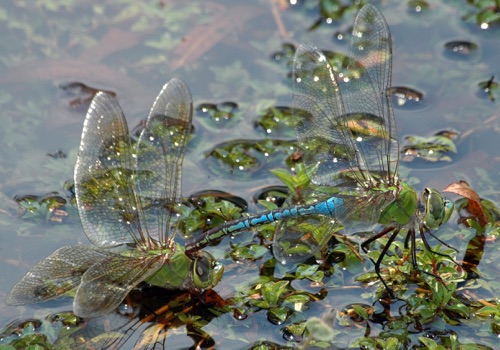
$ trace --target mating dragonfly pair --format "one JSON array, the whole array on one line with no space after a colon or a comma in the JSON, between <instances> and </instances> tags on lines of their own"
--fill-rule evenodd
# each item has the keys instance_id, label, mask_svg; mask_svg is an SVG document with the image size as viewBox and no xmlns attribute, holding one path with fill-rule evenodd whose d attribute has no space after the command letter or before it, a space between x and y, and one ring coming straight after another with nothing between
<instances>
[{"instance_id":1,"label":"mating dragonfly pair","mask_svg":"<svg viewBox=\"0 0 500 350\"><path fill-rule=\"evenodd\" d=\"M401 230L406 230L411 238L413 252L416 231L421 234L426 247L430 249L423 234L448 221L454 206L435 189L426 188L420 198L410 185L398 179L399 146L390 92L392 65L391 35L385 19L375 7L366 4L356 17L351 43L352 76L344 75L331 67L323 53L313 46L301 44L294 57L292 110L297 120L296 133L314 190L292 194L283 208L229 222L205 232L201 238L182 247L173 241L179 224L178 214L181 203L181 167L191 127L192 101L189 90L181 80L175 78L166 84L156 99L137 143L133 147L124 115L116 100L102 91L95 96L87 113L74 174L77 204L85 233L94 246L74 246L61 248L32 268L12 290L6 299L8 304L24 304L48 300L76 290L73 306L75 314L82 317L94 317L115 309L130 291L141 282L172 289L206 289L215 286L222 276L223 269L209 253L202 251L206 245L224 236L262 224L278 221L274 238L273 255L282 262L305 260L322 249L339 225L365 230L375 224L385 225L385 229L368 240L393 232L375 264L376 271L380 278L380 263L389 246Z\"/></svg>"}]
</instances>

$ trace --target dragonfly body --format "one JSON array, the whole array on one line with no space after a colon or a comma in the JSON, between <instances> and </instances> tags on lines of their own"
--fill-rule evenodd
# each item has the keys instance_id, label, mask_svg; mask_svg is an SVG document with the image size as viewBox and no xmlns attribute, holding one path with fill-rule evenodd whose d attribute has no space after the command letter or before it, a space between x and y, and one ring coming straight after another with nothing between
<instances>
[{"instance_id":1,"label":"dragonfly body","mask_svg":"<svg viewBox=\"0 0 500 350\"><path fill-rule=\"evenodd\" d=\"M294 217L312 215L322 215L335 218L338 216L338 212L342 210L343 200L342 198L332 197L325 201L309 205L297 206L290 208L282 208L256 215L254 215L244 219L240 219L228 222L212 230L206 232L206 236L204 240L199 241L196 246L204 246L217 239L226 235L239 232L253 227L271 223L276 221L285 220ZM218 232L220 232L220 236L214 235Z\"/></svg>"},{"instance_id":2,"label":"dragonfly body","mask_svg":"<svg viewBox=\"0 0 500 350\"><path fill-rule=\"evenodd\" d=\"M426 205L419 201L417 194L413 187L404 182L400 182L401 189L382 192L383 200L375 200L373 193L362 195L356 192L356 196L331 197L324 201L290 208L285 207L240 219L233 220L205 232L203 239L197 241L193 244L187 246L187 250L194 249L199 249L225 236L240 232L258 226L296 217L315 215L320 215L334 219L337 223L342 224L347 216L352 222L362 223L358 228L367 229L375 223L410 229L417 227L420 223L426 225L430 228L435 228L448 220L448 212L453 208L450 202L444 200L436 190L428 188L424 192L423 200L428 200L430 193L440 209L437 213L425 212ZM356 202L358 207L365 207L370 206L370 211L374 211L379 213L377 220L355 219L356 213L346 213L345 203Z\"/></svg>"},{"instance_id":3,"label":"dragonfly body","mask_svg":"<svg viewBox=\"0 0 500 350\"><path fill-rule=\"evenodd\" d=\"M61 248L37 264L16 284L7 297L7 303L17 305L44 301L75 292L73 307L75 314L82 317L95 317L115 309L132 289L142 282L169 289L201 290L213 287L220 281L223 269L208 252L193 250L189 254L173 240L177 231L181 202L181 167L191 128L192 104L190 92L180 79L172 79L163 88L154 103L145 126L136 145L132 144L125 117L117 101L111 95L101 92L95 96L89 108L85 121L74 174L77 205L84 231L94 246L71 246Z\"/></svg>"},{"instance_id":4,"label":"dragonfly body","mask_svg":"<svg viewBox=\"0 0 500 350\"><path fill-rule=\"evenodd\" d=\"M295 54L293 68L293 84L292 113L296 121L296 133L306 171L313 185L312 190L292 192L284 208L224 223L205 232L201 238L187 245L186 250L196 250L223 236L256 226L276 221L277 225L274 237L273 253L280 262L299 261L311 256L323 247L340 225L351 230L355 228L365 232L376 224L382 224L388 228L382 233L394 232L375 265L378 275L380 262L388 247L401 230L407 230L414 242L415 232L423 233L446 223L453 210L453 204L433 188L426 188L420 197L413 187L398 178L399 150L396 126L390 93L392 69L392 44L389 28L382 14L373 5L365 5L356 16L351 43L349 68L345 71L338 67L333 68L324 54L313 45L300 45Z\"/></svg>"}]
</instances>

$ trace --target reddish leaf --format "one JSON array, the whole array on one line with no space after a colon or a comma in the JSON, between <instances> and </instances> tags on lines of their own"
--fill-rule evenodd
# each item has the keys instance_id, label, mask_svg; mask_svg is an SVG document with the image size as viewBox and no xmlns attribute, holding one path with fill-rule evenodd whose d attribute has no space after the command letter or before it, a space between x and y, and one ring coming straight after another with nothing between
<instances>
[{"instance_id":1,"label":"reddish leaf","mask_svg":"<svg viewBox=\"0 0 500 350\"><path fill-rule=\"evenodd\" d=\"M455 193L469 200L466 210L471 214L477 218L481 226L485 226L488 221L481 204L481 199L477 194L469 185L466 181L461 180L461 181L453 183L443 190L443 192Z\"/></svg>"},{"instance_id":2,"label":"reddish leaf","mask_svg":"<svg viewBox=\"0 0 500 350\"><path fill-rule=\"evenodd\" d=\"M204 295L205 299L205 302L210 305L214 305L218 307L223 307L229 304L228 302L221 297L218 293L211 289L205 291Z\"/></svg>"}]
</instances>

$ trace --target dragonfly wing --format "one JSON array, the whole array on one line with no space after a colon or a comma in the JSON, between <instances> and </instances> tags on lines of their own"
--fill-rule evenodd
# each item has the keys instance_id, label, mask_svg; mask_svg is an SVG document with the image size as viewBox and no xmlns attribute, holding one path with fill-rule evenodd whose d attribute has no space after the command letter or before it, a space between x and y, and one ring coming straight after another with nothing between
<instances>
[{"instance_id":1,"label":"dragonfly wing","mask_svg":"<svg viewBox=\"0 0 500 350\"><path fill-rule=\"evenodd\" d=\"M68 337L59 337L54 346L56 348L62 348L67 349L69 344L71 344L71 349L79 349L83 350L96 349L130 349L143 350L150 349L163 350L167 349L165 342L170 326L161 321L168 321L171 314L171 310L166 310L166 314L162 315L162 308L156 316L158 302L164 307L165 300L158 298L154 298L150 299L150 296L143 292L139 304L134 305L134 309L138 309L138 313L127 314L123 314L116 312L112 312L101 316L86 320L85 325L77 330ZM169 297L164 295L163 299Z\"/></svg>"},{"instance_id":2,"label":"dragonfly wing","mask_svg":"<svg viewBox=\"0 0 500 350\"><path fill-rule=\"evenodd\" d=\"M110 312L118 307L129 292L136 286L143 281L147 279L159 270L164 262L163 256L159 255L144 254L136 257L118 255L114 255L93 265L82 277L80 285L77 290L74 300L73 307L74 312L77 316L84 317L95 317Z\"/></svg>"},{"instance_id":3,"label":"dragonfly wing","mask_svg":"<svg viewBox=\"0 0 500 350\"><path fill-rule=\"evenodd\" d=\"M299 46L294 57L292 106L293 114L297 119L296 131L299 142L303 151L303 160L308 168L310 178L315 184L335 186L342 181L337 174L356 167L356 160L357 148L352 139L350 130L345 125L344 120L345 110L336 74L323 53L313 46L304 44Z\"/></svg>"},{"instance_id":4,"label":"dragonfly wing","mask_svg":"<svg viewBox=\"0 0 500 350\"><path fill-rule=\"evenodd\" d=\"M321 215L309 215L307 216L299 216L286 219L277 223L273 240L273 253L276 259L282 263L295 263L303 261L314 255L325 246L331 237L332 230L339 230L342 226L338 218L334 218ZM288 199L286 203L286 207L293 207L316 203L323 202L332 196L331 193L325 193L315 190L303 190L299 199L296 194ZM343 213L345 208L337 208L336 212L339 216Z\"/></svg>"},{"instance_id":5,"label":"dragonfly wing","mask_svg":"<svg viewBox=\"0 0 500 350\"><path fill-rule=\"evenodd\" d=\"M304 261L314 255L327 244L334 230L339 230L342 226L329 217L319 216L315 216L299 217L279 222L276 228L273 243L273 254L278 261L283 264L292 263L298 263Z\"/></svg>"},{"instance_id":6,"label":"dragonfly wing","mask_svg":"<svg viewBox=\"0 0 500 350\"><path fill-rule=\"evenodd\" d=\"M332 68L324 54L312 45L301 45L297 50L294 60L292 109L294 114L298 119L296 130L299 142L304 152L304 162L309 168L311 180L316 184L334 186L355 181L364 188L376 181L381 176L391 176L390 167L396 168L398 157L398 144L391 99L387 89L391 83L391 70L392 64L390 32L382 15L373 6L368 5L361 10L355 22L351 51L358 64L351 64L349 70L350 76Z\"/></svg>"},{"instance_id":7,"label":"dragonfly wing","mask_svg":"<svg viewBox=\"0 0 500 350\"><path fill-rule=\"evenodd\" d=\"M89 246L69 246L60 248L37 264L16 284L7 297L6 303L12 305L30 304L53 299L79 287L82 275L93 265L98 261L105 259L109 254Z\"/></svg>"},{"instance_id":8,"label":"dragonfly wing","mask_svg":"<svg viewBox=\"0 0 500 350\"><path fill-rule=\"evenodd\" d=\"M131 319L130 315L124 315L117 312L114 312L90 319L85 320L85 324L81 325L73 332L70 335L58 338L54 344L54 349L76 349L80 350L99 349L120 349L137 328L144 324L138 319Z\"/></svg>"},{"instance_id":9,"label":"dragonfly wing","mask_svg":"<svg viewBox=\"0 0 500 350\"><path fill-rule=\"evenodd\" d=\"M181 197L181 169L187 143L191 131L192 121L192 98L189 90L183 81L179 79L171 79L163 88L157 97L151 110L145 127L141 133L138 146L138 154L136 166L138 175L138 188L141 195L147 202L142 206L145 212L148 232L153 237L161 242L165 242L167 235L165 231L169 225L171 217L176 214L174 207L182 202Z\"/></svg>"},{"instance_id":10,"label":"dragonfly wing","mask_svg":"<svg viewBox=\"0 0 500 350\"><path fill-rule=\"evenodd\" d=\"M373 5L366 5L359 12L356 18L352 34L350 56L354 61L352 70L360 73L341 83L341 87L347 115L370 114L378 117L365 128L359 128L360 132L355 133L356 141L363 157L366 169L374 173L388 174L385 176L393 176L397 170L399 155L398 138L390 91L392 75L392 42L389 28L382 14Z\"/></svg>"},{"instance_id":11,"label":"dragonfly wing","mask_svg":"<svg viewBox=\"0 0 500 350\"><path fill-rule=\"evenodd\" d=\"M342 235L348 235L363 231L370 231L377 224L380 214L390 201L394 199L390 193L379 192L374 194L361 191L357 192L352 191L351 195L340 195L332 193L332 187L318 187L300 192L301 201L296 193L287 200L286 207L294 207L323 202L335 196L342 197L342 204L338 204L335 209L335 217L320 215L300 216L281 221L276 226L273 243L273 253L280 262L298 262L303 261L315 254L325 246L333 234L342 229Z\"/></svg>"},{"instance_id":12,"label":"dragonfly wing","mask_svg":"<svg viewBox=\"0 0 500 350\"><path fill-rule=\"evenodd\" d=\"M92 101L85 120L74 175L77 204L84 230L89 240L98 247L109 248L125 243L133 243L141 240L137 217L137 206L135 197L132 172L130 139L127 124L122 110L114 97L104 92L99 92Z\"/></svg>"}]
</instances>

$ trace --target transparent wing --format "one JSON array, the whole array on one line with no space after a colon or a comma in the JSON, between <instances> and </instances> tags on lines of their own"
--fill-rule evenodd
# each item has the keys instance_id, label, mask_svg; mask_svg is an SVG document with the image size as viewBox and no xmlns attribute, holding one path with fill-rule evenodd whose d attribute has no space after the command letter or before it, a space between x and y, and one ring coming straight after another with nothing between
<instances>
[{"instance_id":1,"label":"transparent wing","mask_svg":"<svg viewBox=\"0 0 500 350\"><path fill-rule=\"evenodd\" d=\"M357 133L357 143L365 162L367 169L375 173L379 173L391 179L396 173L399 157L399 151L398 138L390 91L392 76L392 41L389 28L383 15L372 5L367 4L359 12L355 21L351 43L350 57L355 61L353 71L359 69L360 74L343 83L341 87L348 115L371 114L376 115L376 123L368 128L366 133Z\"/></svg>"},{"instance_id":2,"label":"transparent wing","mask_svg":"<svg viewBox=\"0 0 500 350\"><path fill-rule=\"evenodd\" d=\"M315 46L302 44L296 51L294 60L293 79L292 113L297 120L296 129L298 140L303 151L303 160L308 169L314 169L309 175L314 184L335 186L340 180L335 178L335 174L355 167L356 151L355 145L352 141L349 130L344 127L342 116L346 114L340 90L335 73L324 55Z\"/></svg>"},{"instance_id":3,"label":"transparent wing","mask_svg":"<svg viewBox=\"0 0 500 350\"><path fill-rule=\"evenodd\" d=\"M338 188L344 200L344 204L340 214L336 215L335 219L302 217L278 225L274 239L274 254L280 261L299 261L311 256L327 243L332 231L339 227L340 223L352 228L354 223L358 223L360 228L366 229L376 223L382 210L392 198L388 198L389 194L377 193L370 189L382 179L394 184L398 160L398 143L392 104L388 92L391 82L391 39L389 29L382 15L371 5L365 5L356 18L351 45L351 62L346 73L332 68L324 54L312 45L301 45L296 52L294 60L292 106L294 115L297 119L296 130L298 140L303 152L303 159L311 180L317 185ZM321 201L327 198L315 198L309 193L304 197L306 202L314 200ZM302 204L292 199L288 205L293 206Z\"/></svg>"},{"instance_id":4,"label":"transparent wing","mask_svg":"<svg viewBox=\"0 0 500 350\"><path fill-rule=\"evenodd\" d=\"M304 261L318 253L327 243L331 238L333 233L339 230L342 226L336 223L331 223L332 219L324 217L317 216L315 217L302 217L280 222L276 229L279 232L286 232L287 240L278 239L273 241L273 255L281 264L298 263Z\"/></svg>"},{"instance_id":5,"label":"transparent wing","mask_svg":"<svg viewBox=\"0 0 500 350\"><path fill-rule=\"evenodd\" d=\"M99 92L94 98L89 108L84 124L79 151L74 173L77 204L83 228L89 240L98 247L109 248L125 243L143 241L139 224L133 180L133 168L131 162L131 147L128 129L124 114L115 98L103 92Z\"/></svg>"},{"instance_id":6,"label":"transparent wing","mask_svg":"<svg viewBox=\"0 0 500 350\"><path fill-rule=\"evenodd\" d=\"M117 255L113 255L94 265L86 271L82 278L74 299L73 308L75 315L82 317L95 317L112 311L117 308L129 292L136 286L143 281L147 279L159 270L165 261L163 255L153 255L145 253L136 257Z\"/></svg>"},{"instance_id":7,"label":"transparent wing","mask_svg":"<svg viewBox=\"0 0 500 350\"><path fill-rule=\"evenodd\" d=\"M303 261L314 255L326 245L334 233L342 229L342 234L347 236L353 233L364 231L371 231L377 224L380 213L393 198L389 194L381 193L375 194L361 191L355 195L351 196L342 195L343 206L337 208L335 217L316 215L297 217L279 222L276 228L273 241L273 253L277 260L283 263L295 263ZM316 189L302 192L306 203L321 202L333 196ZM295 206L297 202L293 200L287 200L287 206Z\"/></svg>"},{"instance_id":8,"label":"transparent wing","mask_svg":"<svg viewBox=\"0 0 500 350\"><path fill-rule=\"evenodd\" d=\"M296 52L294 60L292 109L298 121L296 128L297 136L304 153L304 163L309 167L311 180L316 184L334 186L351 182L355 182L363 187L373 184L379 176L389 176L389 165L397 164L398 147L391 101L385 92L390 83L391 51L389 30L382 15L371 5L367 5L358 13L353 32L352 51L355 59L360 59L359 64L349 66L350 75L344 75L333 69L324 54L312 45L301 45Z\"/></svg>"},{"instance_id":9,"label":"transparent wing","mask_svg":"<svg viewBox=\"0 0 500 350\"><path fill-rule=\"evenodd\" d=\"M6 300L6 304L17 305L35 303L56 298L78 287L80 283L82 275L93 265L97 262L109 257L109 253L103 252L89 246L70 246L61 248L35 265L14 287L10 292Z\"/></svg>"},{"instance_id":10,"label":"transparent wing","mask_svg":"<svg viewBox=\"0 0 500 350\"><path fill-rule=\"evenodd\" d=\"M132 327L138 328L142 324L140 320L131 319L130 315L123 315L117 312L112 312L101 316L86 320L84 325L80 325L74 332L65 336L59 336L54 344L54 348L59 349L77 349L81 350L98 349L120 349L122 344L123 337L128 336L136 329L129 329ZM129 322L134 324L128 327Z\"/></svg>"},{"instance_id":11,"label":"transparent wing","mask_svg":"<svg viewBox=\"0 0 500 350\"><path fill-rule=\"evenodd\" d=\"M171 219L179 208L175 208L182 202L181 195L181 169L187 143L191 131L192 115L192 99L189 90L181 79L171 79L163 88L157 97L150 112L146 125L140 136L138 147L136 165L138 177L137 184L145 212L148 232L150 236L161 242L166 242Z\"/></svg>"},{"instance_id":12,"label":"transparent wing","mask_svg":"<svg viewBox=\"0 0 500 350\"><path fill-rule=\"evenodd\" d=\"M275 231L273 242L273 255L282 264L301 262L316 254L321 248L325 246L331 237L332 233L340 229L342 226L339 221L329 217L317 215L305 216L292 218L278 222ZM295 203L291 203L288 205L295 205Z\"/></svg>"},{"instance_id":13,"label":"transparent wing","mask_svg":"<svg viewBox=\"0 0 500 350\"><path fill-rule=\"evenodd\" d=\"M85 327L70 335L72 339L68 341L67 337L61 339L60 344L56 341L55 346L66 344L72 340L71 349L80 349L84 350L93 349L120 349L149 350L147 349L163 350L167 348L165 343L170 330L166 325L148 320L154 310L148 308L146 311L150 316L145 316L146 320L138 318L143 314L136 315L137 318L131 318L130 315L121 315L117 313L106 314L105 316L89 319Z\"/></svg>"}]
</instances>

